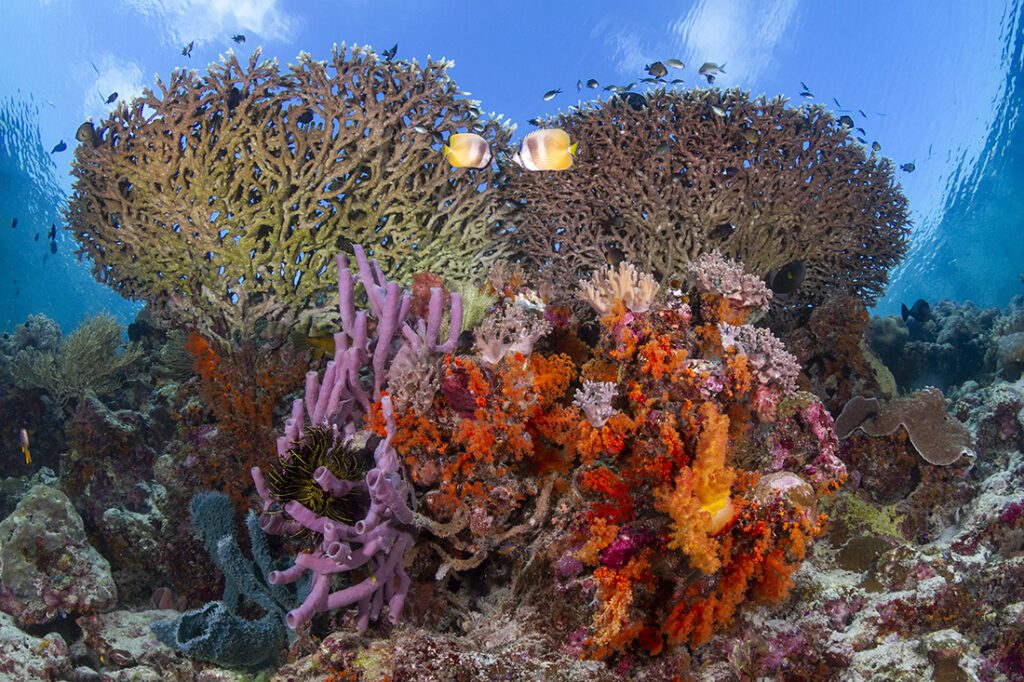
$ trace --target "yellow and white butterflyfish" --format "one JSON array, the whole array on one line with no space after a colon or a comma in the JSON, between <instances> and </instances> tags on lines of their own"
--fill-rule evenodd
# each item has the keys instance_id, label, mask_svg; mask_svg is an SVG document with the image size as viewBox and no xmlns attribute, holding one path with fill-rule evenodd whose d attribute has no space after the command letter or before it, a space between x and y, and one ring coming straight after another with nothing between
<instances>
[{"instance_id":1,"label":"yellow and white butterflyfish","mask_svg":"<svg viewBox=\"0 0 1024 682\"><path fill-rule=\"evenodd\" d=\"M571 167L577 150L577 144L571 142L569 135L563 129L542 129L530 133L523 141L518 152L513 157L513 161L524 168L531 171L548 170L564 170Z\"/></svg>"},{"instance_id":2,"label":"yellow and white butterflyfish","mask_svg":"<svg viewBox=\"0 0 1024 682\"><path fill-rule=\"evenodd\" d=\"M444 146L444 156L453 167L460 168L473 168L480 169L485 168L491 164L493 157L491 150L487 141L479 135L471 133L457 133L449 136L447 145Z\"/></svg>"}]
</instances>

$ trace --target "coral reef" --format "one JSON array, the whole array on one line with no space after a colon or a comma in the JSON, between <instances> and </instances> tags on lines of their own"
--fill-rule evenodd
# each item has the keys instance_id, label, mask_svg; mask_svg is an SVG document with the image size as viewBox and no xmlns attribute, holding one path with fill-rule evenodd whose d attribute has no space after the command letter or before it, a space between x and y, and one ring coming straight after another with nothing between
<instances>
[{"instance_id":1,"label":"coral reef","mask_svg":"<svg viewBox=\"0 0 1024 682\"><path fill-rule=\"evenodd\" d=\"M120 104L98 128L97 144L79 144L73 169L75 183L66 218L83 255L90 257L96 277L127 297L148 300L155 315L196 324L205 335L248 332L267 322L304 323L333 309L333 254L355 242L364 242L390 275L404 281L422 269L462 281L509 250L498 238L510 209L479 187L495 183L493 169L451 173L433 133L473 130L497 148L507 143L511 131L498 120L482 118L477 102L460 97L445 60L419 63L381 59L368 48L341 46L324 63L301 53L297 64L284 69L255 51L245 66L231 52L205 74L180 69L129 104Z\"/></svg>"},{"instance_id":2,"label":"coral reef","mask_svg":"<svg viewBox=\"0 0 1024 682\"><path fill-rule=\"evenodd\" d=\"M895 183L892 163L854 143L849 131L821 106L788 107L784 99L753 98L738 90L696 89L684 92L657 90L642 94L631 93L544 120L543 126L564 128L581 149L575 167L557 174L531 173L512 168L503 194L518 206L515 237L521 254L552 277L562 292L616 253L667 283L689 261L713 249L741 260L746 269L760 278L797 260L806 266L806 279L797 291L775 303L776 313L794 313L838 293L852 294L871 304L882 291L889 271L905 253L908 230L905 199Z\"/></svg>"},{"instance_id":3,"label":"coral reef","mask_svg":"<svg viewBox=\"0 0 1024 682\"><path fill-rule=\"evenodd\" d=\"M1014 320L1022 316L1019 310L1024 301L1020 297L1003 312L995 308L981 309L968 302L960 304L944 300L930 306L930 317L923 322L912 318L905 321L896 316L876 317L871 320L871 346L894 376L898 387L905 392L932 385L946 392L969 380L986 381L997 369L996 347L1001 337L1012 330ZM1000 333L1001 328L1009 331Z\"/></svg>"},{"instance_id":4,"label":"coral reef","mask_svg":"<svg viewBox=\"0 0 1024 682\"><path fill-rule=\"evenodd\" d=\"M43 389L62 405L79 397L88 390L101 397L108 395L120 387L124 370L139 359L142 350L131 344L124 345L121 340L121 328L113 317L105 314L88 319L77 329L61 341L59 347L43 349L25 348L14 356L10 370L16 386L23 389Z\"/></svg>"}]
</instances>

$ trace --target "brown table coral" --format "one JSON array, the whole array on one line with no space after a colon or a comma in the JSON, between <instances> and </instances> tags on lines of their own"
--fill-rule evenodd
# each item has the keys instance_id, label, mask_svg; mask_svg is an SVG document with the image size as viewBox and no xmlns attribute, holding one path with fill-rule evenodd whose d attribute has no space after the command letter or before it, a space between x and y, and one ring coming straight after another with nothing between
<instances>
[{"instance_id":1,"label":"brown table coral","mask_svg":"<svg viewBox=\"0 0 1024 682\"><path fill-rule=\"evenodd\" d=\"M260 61L258 50L244 66L230 53L206 73L179 71L127 105L121 105L97 128L82 127L73 170L75 188L66 217L83 254L91 259L95 276L127 297L147 300L157 311L217 333L251 327L260 319L288 322L330 312L336 305L334 256L354 242L364 243L390 276L403 281L422 269L459 281L503 255L509 248L496 240L509 209L491 197L493 169L452 171L440 153L441 133L473 130L497 147L507 142L511 132L498 119L482 119L476 101L464 98L446 73L449 61L408 62L380 60L370 49L340 46L326 63L301 54L297 64L282 70L275 61Z\"/></svg>"},{"instance_id":2,"label":"brown table coral","mask_svg":"<svg viewBox=\"0 0 1024 682\"><path fill-rule=\"evenodd\" d=\"M806 265L806 279L795 293L772 303L774 316L782 309L796 310L840 292L856 295L870 304L883 290L889 269L904 255L908 230L906 200L894 180L892 163L853 143L847 129L822 107L787 107L785 98L755 99L738 90L697 89L681 92L659 90L642 95L633 93L583 107L542 122L547 126L564 128L579 145L579 155L572 169L557 173L532 173L510 169L506 198L520 207L515 224L521 254L547 270L563 290L609 258L623 258L665 278L676 277L685 263L712 249L741 260L746 270L762 277L796 260Z\"/></svg>"}]
</instances>

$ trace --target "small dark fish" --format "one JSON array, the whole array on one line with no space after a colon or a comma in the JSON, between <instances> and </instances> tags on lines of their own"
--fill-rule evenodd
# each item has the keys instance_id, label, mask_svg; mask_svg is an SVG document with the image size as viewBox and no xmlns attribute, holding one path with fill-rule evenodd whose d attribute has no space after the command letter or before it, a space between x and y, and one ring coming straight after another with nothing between
<instances>
[{"instance_id":1,"label":"small dark fish","mask_svg":"<svg viewBox=\"0 0 1024 682\"><path fill-rule=\"evenodd\" d=\"M663 155L667 154L671 150L672 146L671 142L666 141L658 145L655 152L659 155Z\"/></svg>"},{"instance_id":2,"label":"small dark fish","mask_svg":"<svg viewBox=\"0 0 1024 682\"><path fill-rule=\"evenodd\" d=\"M383 51L383 55L388 62L392 61L397 54L398 44L396 43L389 49Z\"/></svg>"},{"instance_id":3,"label":"small dark fish","mask_svg":"<svg viewBox=\"0 0 1024 682\"><path fill-rule=\"evenodd\" d=\"M900 165L900 170L909 173L913 173L916 168L915 164L911 162Z\"/></svg>"},{"instance_id":4,"label":"small dark fish","mask_svg":"<svg viewBox=\"0 0 1024 682\"><path fill-rule=\"evenodd\" d=\"M800 84L802 88L804 91L808 91L810 90L809 86L807 86L805 82L801 81Z\"/></svg>"},{"instance_id":5,"label":"small dark fish","mask_svg":"<svg viewBox=\"0 0 1024 682\"><path fill-rule=\"evenodd\" d=\"M912 317L917 321L922 323L927 321L930 317L930 305L923 299L918 299L909 309L905 304L901 304L901 315L904 322Z\"/></svg>"},{"instance_id":6,"label":"small dark fish","mask_svg":"<svg viewBox=\"0 0 1024 682\"><path fill-rule=\"evenodd\" d=\"M542 123L536 118L532 118L528 120L529 124L534 126L537 127L541 127Z\"/></svg>"},{"instance_id":7,"label":"small dark fish","mask_svg":"<svg viewBox=\"0 0 1024 682\"><path fill-rule=\"evenodd\" d=\"M51 224L51 226L50 230L48 234L48 239L53 240L55 239L56 235L56 228L55 224Z\"/></svg>"},{"instance_id":8,"label":"small dark fish","mask_svg":"<svg viewBox=\"0 0 1024 682\"><path fill-rule=\"evenodd\" d=\"M814 98L814 94L806 90L805 90L800 93L800 97L801 96L805 98L810 99Z\"/></svg>"},{"instance_id":9,"label":"small dark fish","mask_svg":"<svg viewBox=\"0 0 1024 682\"><path fill-rule=\"evenodd\" d=\"M423 126L419 125L414 125L413 128L414 132L416 132L420 134L425 134L429 133L429 130Z\"/></svg>"},{"instance_id":10,"label":"small dark fish","mask_svg":"<svg viewBox=\"0 0 1024 682\"><path fill-rule=\"evenodd\" d=\"M588 79L586 82L586 87L591 89L595 89L599 87L599 82L595 79Z\"/></svg>"},{"instance_id":11,"label":"small dark fish","mask_svg":"<svg viewBox=\"0 0 1024 682\"><path fill-rule=\"evenodd\" d=\"M99 145L101 141L101 139L90 119L81 124L74 135L76 140L83 143L88 143L95 147Z\"/></svg>"},{"instance_id":12,"label":"small dark fish","mask_svg":"<svg viewBox=\"0 0 1024 682\"><path fill-rule=\"evenodd\" d=\"M235 109L240 103L242 99L242 91L237 86L233 86L230 91L226 102L229 110Z\"/></svg>"},{"instance_id":13,"label":"small dark fish","mask_svg":"<svg viewBox=\"0 0 1024 682\"><path fill-rule=\"evenodd\" d=\"M115 102L118 98L118 94L115 90L115 92L113 92L107 97L105 101L107 104L111 104Z\"/></svg>"},{"instance_id":14,"label":"small dark fish","mask_svg":"<svg viewBox=\"0 0 1024 682\"><path fill-rule=\"evenodd\" d=\"M603 90L617 93L622 91L625 89L621 86L615 85L608 85L603 88Z\"/></svg>"},{"instance_id":15,"label":"small dark fish","mask_svg":"<svg viewBox=\"0 0 1024 682\"><path fill-rule=\"evenodd\" d=\"M610 225L614 228L618 229L624 227L625 223L623 216L619 215L615 215L610 222Z\"/></svg>"},{"instance_id":16,"label":"small dark fish","mask_svg":"<svg viewBox=\"0 0 1024 682\"><path fill-rule=\"evenodd\" d=\"M475 333L471 330L464 330L459 335L457 339L457 349L466 352L471 350L475 344Z\"/></svg>"},{"instance_id":17,"label":"small dark fish","mask_svg":"<svg viewBox=\"0 0 1024 682\"><path fill-rule=\"evenodd\" d=\"M843 115L837 121L839 125L849 128L853 128L854 122L852 118L848 115Z\"/></svg>"},{"instance_id":18,"label":"small dark fish","mask_svg":"<svg viewBox=\"0 0 1024 682\"><path fill-rule=\"evenodd\" d=\"M805 279L806 273L806 269L805 264L801 261L797 260L786 264L771 276L769 286L773 292L780 294L787 294L796 291Z\"/></svg>"},{"instance_id":19,"label":"small dark fish","mask_svg":"<svg viewBox=\"0 0 1024 682\"><path fill-rule=\"evenodd\" d=\"M866 136L866 131L865 129L861 127L857 127L855 130L863 136Z\"/></svg>"},{"instance_id":20,"label":"small dark fish","mask_svg":"<svg viewBox=\"0 0 1024 682\"><path fill-rule=\"evenodd\" d=\"M663 78L668 72L667 68L660 60L645 66L645 71L655 78Z\"/></svg>"},{"instance_id":21,"label":"small dark fish","mask_svg":"<svg viewBox=\"0 0 1024 682\"><path fill-rule=\"evenodd\" d=\"M553 100L556 96L562 92L560 89L554 89L548 91L544 93L543 98L545 101L549 101Z\"/></svg>"},{"instance_id":22,"label":"small dark fish","mask_svg":"<svg viewBox=\"0 0 1024 682\"><path fill-rule=\"evenodd\" d=\"M716 240L724 240L733 234L736 230L735 224L727 223L722 223L713 228L709 234L709 238Z\"/></svg>"},{"instance_id":23,"label":"small dark fish","mask_svg":"<svg viewBox=\"0 0 1024 682\"><path fill-rule=\"evenodd\" d=\"M862 137L856 137L857 141L865 145L867 144L867 142L866 138Z\"/></svg>"},{"instance_id":24,"label":"small dark fish","mask_svg":"<svg viewBox=\"0 0 1024 682\"><path fill-rule=\"evenodd\" d=\"M748 143L753 144L758 143L759 139L758 133L753 129L747 128L742 131L741 135Z\"/></svg>"},{"instance_id":25,"label":"small dark fish","mask_svg":"<svg viewBox=\"0 0 1024 682\"><path fill-rule=\"evenodd\" d=\"M651 84L655 84L663 81L659 80L661 79L646 77L640 79L641 84L642 83Z\"/></svg>"},{"instance_id":26,"label":"small dark fish","mask_svg":"<svg viewBox=\"0 0 1024 682\"><path fill-rule=\"evenodd\" d=\"M622 250L615 246L610 246L606 248L605 259L608 265L612 267L618 267L622 262L626 260L626 256Z\"/></svg>"},{"instance_id":27,"label":"small dark fish","mask_svg":"<svg viewBox=\"0 0 1024 682\"><path fill-rule=\"evenodd\" d=\"M838 100L837 98L833 97L833 100L837 107L837 108L841 109L843 108L841 104Z\"/></svg>"},{"instance_id":28,"label":"small dark fish","mask_svg":"<svg viewBox=\"0 0 1024 682\"><path fill-rule=\"evenodd\" d=\"M722 73L725 73L724 68L725 64L719 65L712 62L705 62L700 68L698 72L707 79L708 84L713 84L716 77Z\"/></svg>"},{"instance_id":29,"label":"small dark fish","mask_svg":"<svg viewBox=\"0 0 1024 682\"><path fill-rule=\"evenodd\" d=\"M670 83L675 85L682 84L684 83L684 79L680 78L675 78L670 81Z\"/></svg>"},{"instance_id":30,"label":"small dark fish","mask_svg":"<svg viewBox=\"0 0 1024 682\"><path fill-rule=\"evenodd\" d=\"M877 141L873 141L871 147L872 151L876 153L881 151L881 145Z\"/></svg>"},{"instance_id":31,"label":"small dark fish","mask_svg":"<svg viewBox=\"0 0 1024 682\"><path fill-rule=\"evenodd\" d=\"M622 92L617 95L618 98L635 111L643 110L646 106L646 99L640 94L629 92Z\"/></svg>"},{"instance_id":32,"label":"small dark fish","mask_svg":"<svg viewBox=\"0 0 1024 682\"><path fill-rule=\"evenodd\" d=\"M246 41L246 36L243 34L236 34L231 36L231 38L235 43L240 44L244 44Z\"/></svg>"},{"instance_id":33,"label":"small dark fish","mask_svg":"<svg viewBox=\"0 0 1024 682\"><path fill-rule=\"evenodd\" d=\"M40 237L40 233L36 233L34 236L34 241L38 242Z\"/></svg>"},{"instance_id":34,"label":"small dark fish","mask_svg":"<svg viewBox=\"0 0 1024 682\"><path fill-rule=\"evenodd\" d=\"M622 88L626 91L630 91L634 89L635 89L636 85L638 85L634 82L631 82Z\"/></svg>"},{"instance_id":35,"label":"small dark fish","mask_svg":"<svg viewBox=\"0 0 1024 682\"><path fill-rule=\"evenodd\" d=\"M11 228L13 229L17 227L18 222L18 218L14 217L12 220L11 224Z\"/></svg>"},{"instance_id":36,"label":"small dark fish","mask_svg":"<svg viewBox=\"0 0 1024 682\"><path fill-rule=\"evenodd\" d=\"M867 114L862 110L858 110L858 112L863 118L867 118Z\"/></svg>"},{"instance_id":37,"label":"small dark fish","mask_svg":"<svg viewBox=\"0 0 1024 682\"><path fill-rule=\"evenodd\" d=\"M49 249L51 254L56 254L57 252L57 244L55 240L54 240L50 242L50 244Z\"/></svg>"},{"instance_id":38,"label":"small dark fish","mask_svg":"<svg viewBox=\"0 0 1024 682\"><path fill-rule=\"evenodd\" d=\"M298 116L296 120L299 124L306 125L310 124L313 121L314 113L312 109L308 109Z\"/></svg>"},{"instance_id":39,"label":"small dark fish","mask_svg":"<svg viewBox=\"0 0 1024 682\"><path fill-rule=\"evenodd\" d=\"M731 166L723 169L722 174L727 177L733 177L739 174L740 170L738 167Z\"/></svg>"},{"instance_id":40,"label":"small dark fish","mask_svg":"<svg viewBox=\"0 0 1024 682\"><path fill-rule=\"evenodd\" d=\"M191 58L191 54L194 46L194 40L188 43L187 45L182 48L181 55Z\"/></svg>"},{"instance_id":41,"label":"small dark fish","mask_svg":"<svg viewBox=\"0 0 1024 682\"><path fill-rule=\"evenodd\" d=\"M67 147L66 143L62 140L56 145L55 145L51 151L51 154L55 153L59 153L65 151Z\"/></svg>"},{"instance_id":42,"label":"small dark fish","mask_svg":"<svg viewBox=\"0 0 1024 682\"><path fill-rule=\"evenodd\" d=\"M94 63L90 60L89 62L92 67L97 74L97 75L101 75L99 70Z\"/></svg>"},{"instance_id":43,"label":"small dark fish","mask_svg":"<svg viewBox=\"0 0 1024 682\"><path fill-rule=\"evenodd\" d=\"M582 91L583 87L583 83L582 80L578 80L577 83L577 89L578 93Z\"/></svg>"},{"instance_id":44,"label":"small dark fish","mask_svg":"<svg viewBox=\"0 0 1024 682\"><path fill-rule=\"evenodd\" d=\"M671 59L666 59L664 63L668 66L676 69L680 69L684 68L685 64L681 60L674 58L669 58Z\"/></svg>"}]
</instances>

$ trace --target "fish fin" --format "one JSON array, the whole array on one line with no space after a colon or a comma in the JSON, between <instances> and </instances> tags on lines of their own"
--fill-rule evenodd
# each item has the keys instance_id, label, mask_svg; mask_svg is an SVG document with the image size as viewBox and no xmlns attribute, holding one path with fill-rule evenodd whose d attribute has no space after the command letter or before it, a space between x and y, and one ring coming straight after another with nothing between
<instances>
[{"instance_id":1,"label":"fish fin","mask_svg":"<svg viewBox=\"0 0 1024 682\"><path fill-rule=\"evenodd\" d=\"M579 143L575 142L570 145L569 150L568 150L570 155L575 156L576 156L578 148L578 144Z\"/></svg>"},{"instance_id":2,"label":"fish fin","mask_svg":"<svg viewBox=\"0 0 1024 682\"><path fill-rule=\"evenodd\" d=\"M903 321L906 322L910 315L910 311L905 304L901 304L901 313Z\"/></svg>"},{"instance_id":3,"label":"fish fin","mask_svg":"<svg viewBox=\"0 0 1024 682\"><path fill-rule=\"evenodd\" d=\"M443 158L447 159L447 158L451 153L452 151L450 146L444 144L443 149Z\"/></svg>"}]
</instances>

